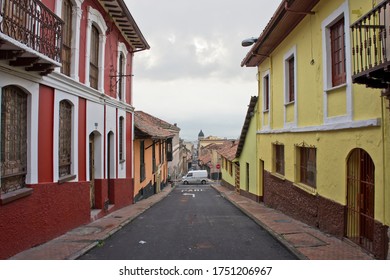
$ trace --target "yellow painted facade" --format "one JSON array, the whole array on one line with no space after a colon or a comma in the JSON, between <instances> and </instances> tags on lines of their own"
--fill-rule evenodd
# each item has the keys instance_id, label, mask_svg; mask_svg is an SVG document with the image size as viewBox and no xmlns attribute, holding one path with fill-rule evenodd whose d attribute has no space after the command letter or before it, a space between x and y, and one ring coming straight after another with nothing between
<instances>
[{"instance_id":1,"label":"yellow painted facade","mask_svg":"<svg viewBox=\"0 0 390 280\"><path fill-rule=\"evenodd\" d=\"M315 14L306 16L258 67L258 80L259 100L257 110L257 152L258 174L262 174L262 162L264 162L264 171L281 181L291 182L293 187L302 190L308 195L319 196L343 206L347 206L347 161L354 149L362 149L369 154L375 166L374 209L374 219L385 226L390 225L390 112L385 106L389 104L380 95L380 90L371 89L352 83L352 51L349 26L365 13L372 9L372 1L361 0L351 1L335 0L329 1L322 0L312 10ZM341 17L345 19L346 68L346 83L336 87L331 86L330 63L327 28ZM314 187L301 183L299 167L300 147L313 147L316 151L316 175ZM295 100L288 103L286 64L290 56L295 58ZM279 174L276 170L275 145L284 145L284 174ZM269 105L265 104L267 88L269 93ZM257 178L258 184L261 188L263 178Z\"/></svg>"},{"instance_id":2,"label":"yellow painted facade","mask_svg":"<svg viewBox=\"0 0 390 280\"><path fill-rule=\"evenodd\" d=\"M247 133L246 132L245 142L239 158L237 159L239 163L240 169L240 189L248 192L257 196L262 196L262 191L259 187L258 180L258 169L257 160L254 156L256 149L256 118L252 116L249 126ZM249 168L249 170L246 169Z\"/></svg>"},{"instance_id":3,"label":"yellow painted facade","mask_svg":"<svg viewBox=\"0 0 390 280\"><path fill-rule=\"evenodd\" d=\"M226 159L227 158L222 157L221 162L222 160L221 173L222 179L228 184L231 186L235 186L235 180L236 174L233 162Z\"/></svg>"}]
</instances>

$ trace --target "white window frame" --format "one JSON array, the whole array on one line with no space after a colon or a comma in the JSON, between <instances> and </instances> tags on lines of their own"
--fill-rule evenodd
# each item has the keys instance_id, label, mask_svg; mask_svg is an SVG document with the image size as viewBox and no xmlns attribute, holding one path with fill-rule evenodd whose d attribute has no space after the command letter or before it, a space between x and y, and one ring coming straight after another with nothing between
<instances>
[{"instance_id":1,"label":"white window frame","mask_svg":"<svg viewBox=\"0 0 390 280\"><path fill-rule=\"evenodd\" d=\"M72 135L71 146L71 175L76 175L76 177L73 181L78 181L78 119L79 97L71 95L56 89L55 95L54 110L54 118L53 142L54 146L53 149L53 182L58 182L59 178L59 159L58 155L59 151L59 110L61 101L66 100L72 104L72 130L71 137Z\"/></svg>"},{"instance_id":2,"label":"white window frame","mask_svg":"<svg viewBox=\"0 0 390 280\"><path fill-rule=\"evenodd\" d=\"M352 53L351 55L350 27L349 29L350 23L349 8L348 1L346 1L330 14L322 23L321 28L322 32L323 66L323 100L324 124L332 124L352 121L353 117L353 105L351 69L351 61ZM346 83L335 87L332 86L332 62L331 51L330 28L332 26L344 16L345 47L346 71ZM333 90L346 87L346 115L342 116L332 117L328 117L328 94L331 94Z\"/></svg>"},{"instance_id":3,"label":"white window frame","mask_svg":"<svg viewBox=\"0 0 390 280\"><path fill-rule=\"evenodd\" d=\"M119 100L125 102L126 102L126 93L127 69L126 64L127 66L127 57L128 51L125 44L123 42L119 42L118 45L117 71L118 79L118 85L119 83L119 79L122 79L122 99L119 99L119 87L117 87L117 100ZM123 77L119 77L119 70L121 66L123 70ZM122 54L124 59L123 61L123 65L120 65L120 55Z\"/></svg>"},{"instance_id":4,"label":"white window frame","mask_svg":"<svg viewBox=\"0 0 390 280\"><path fill-rule=\"evenodd\" d=\"M82 11L81 6L84 0L71 0L73 5L72 14L72 29L71 56L70 77L75 80L79 82L79 70L80 38L80 28L82 16ZM55 10L56 14L61 17L62 11L62 0L56 0ZM60 69L59 67L54 70L60 74Z\"/></svg>"},{"instance_id":5,"label":"white window frame","mask_svg":"<svg viewBox=\"0 0 390 280\"><path fill-rule=\"evenodd\" d=\"M88 9L88 19L86 39L86 57L85 64L86 62L85 77L85 85L90 86L89 76L90 72L90 64L89 66L90 59L91 37L92 23L99 31L99 62L98 66L99 70L98 77L98 91L104 92L104 68L106 36L107 26L103 17L100 12L96 10L89 6Z\"/></svg>"},{"instance_id":6,"label":"white window frame","mask_svg":"<svg viewBox=\"0 0 390 280\"><path fill-rule=\"evenodd\" d=\"M268 114L268 124L266 125L264 121L264 116L262 119L262 130L268 130L270 129L271 121L271 97L272 93L271 88L271 77L270 70L266 70L261 77L262 85L262 106L263 114L269 113ZM266 109L265 102L265 77L267 77L268 75L268 109Z\"/></svg>"},{"instance_id":7,"label":"white window frame","mask_svg":"<svg viewBox=\"0 0 390 280\"><path fill-rule=\"evenodd\" d=\"M297 48L298 47L294 46L284 55L284 66L283 64L284 70L284 128L292 128L297 126L298 113L297 86L298 86L297 79ZM294 101L289 101L289 61L293 56L294 58ZM294 106L294 121L292 122L287 122L287 106Z\"/></svg>"}]
</instances>

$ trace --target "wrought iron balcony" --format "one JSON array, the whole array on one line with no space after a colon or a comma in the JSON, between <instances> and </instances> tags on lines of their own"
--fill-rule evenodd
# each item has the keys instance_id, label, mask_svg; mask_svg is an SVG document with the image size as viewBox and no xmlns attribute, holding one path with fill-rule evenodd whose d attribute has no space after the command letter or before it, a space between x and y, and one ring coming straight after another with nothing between
<instances>
[{"instance_id":1,"label":"wrought iron balcony","mask_svg":"<svg viewBox=\"0 0 390 280\"><path fill-rule=\"evenodd\" d=\"M386 89L386 96L389 91L390 79L390 0L384 0L369 12L363 16L357 21L351 25L352 39L353 73L352 79L353 83L364 84L368 87Z\"/></svg>"},{"instance_id":2,"label":"wrought iron balcony","mask_svg":"<svg viewBox=\"0 0 390 280\"><path fill-rule=\"evenodd\" d=\"M25 71L34 71L38 72L42 75L46 75L53 71L55 67L61 66L62 34L63 21L38 0L0 0L0 60L8 60L10 66L21 67L25 67Z\"/></svg>"}]
</instances>

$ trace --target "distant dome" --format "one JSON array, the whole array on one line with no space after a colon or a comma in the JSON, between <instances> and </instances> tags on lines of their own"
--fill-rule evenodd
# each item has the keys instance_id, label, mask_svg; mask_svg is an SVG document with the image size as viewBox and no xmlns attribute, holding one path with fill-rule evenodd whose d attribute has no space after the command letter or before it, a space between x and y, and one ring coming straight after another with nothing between
<instances>
[{"instance_id":1,"label":"distant dome","mask_svg":"<svg viewBox=\"0 0 390 280\"><path fill-rule=\"evenodd\" d=\"M198 135L198 137L204 137L204 134L202 130L201 130Z\"/></svg>"}]
</instances>

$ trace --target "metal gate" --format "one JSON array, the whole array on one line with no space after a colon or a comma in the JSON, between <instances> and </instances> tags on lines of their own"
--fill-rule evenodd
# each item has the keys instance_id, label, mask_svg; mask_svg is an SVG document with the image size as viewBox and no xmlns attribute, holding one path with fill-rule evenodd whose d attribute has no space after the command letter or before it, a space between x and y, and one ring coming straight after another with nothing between
<instances>
[{"instance_id":1,"label":"metal gate","mask_svg":"<svg viewBox=\"0 0 390 280\"><path fill-rule=\"evenodd\" d=\"M373 251L374 229L374 197L375 184L374 180L375 176L375 166L369 154L362 149L354 149L348 158L347 167L347 205L346 228L346 236L351 240L369 251Z\"/></svg>"}]
</instances>

